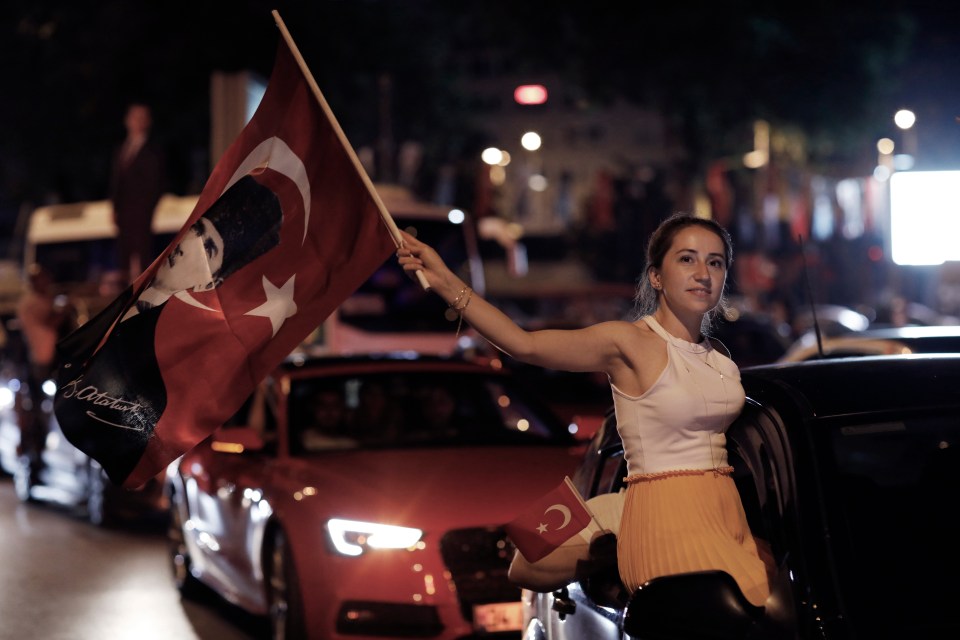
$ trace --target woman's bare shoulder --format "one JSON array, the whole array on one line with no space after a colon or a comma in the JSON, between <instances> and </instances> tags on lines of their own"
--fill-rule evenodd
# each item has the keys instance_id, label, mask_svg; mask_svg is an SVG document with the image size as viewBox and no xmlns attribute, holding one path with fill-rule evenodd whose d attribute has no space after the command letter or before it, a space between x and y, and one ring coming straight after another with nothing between
<instances>
[{"instance_id":1,"label":"woman's bare shoulder","mask_svg":"<svg viewBox=\"0 0 960 640\"><path fill-rule=\"evenodd\" d=\"M643 319L633 321L625 320L607 321L593 326L602 332L616 343L620 345L622 350L627 353L642 353L651 348L656 348L662 345L663 341Z\"/></svg>"},{"instance_id":2,"label":"woman's bare shoulder","mask_svg":"<svg viewBox=\"0 0 960 640\"><path fill-rule=\"evenodd\" d=\"M655 381L666 364L667 358L666 342L644 321L642 319L632 322L623 322L615 329L619 332L617 342L620 352L622 366L613 369L609 372L612 383L624 393L633 396L642 395Z\"/></svg>"}]
</instances>

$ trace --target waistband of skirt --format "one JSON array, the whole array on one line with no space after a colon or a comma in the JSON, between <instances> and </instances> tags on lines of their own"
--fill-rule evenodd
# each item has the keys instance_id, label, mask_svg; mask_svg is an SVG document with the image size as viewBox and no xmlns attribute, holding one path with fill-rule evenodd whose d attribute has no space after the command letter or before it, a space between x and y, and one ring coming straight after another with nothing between
<instances>
[{"instance_id":1,"label":"waistband of skirt","mask_svg":"<svg viewBox=\"0 0 960 640\"><path fill-rule=\"evenodd\" d=\"M695 476L699 475L712 474L716 476L731 476L734 470L732 466L725 466L712 469L679 469L669 470L651 473L635 474L630 475L625 478L625 482L629 484L670 477L683 476Z\"/></svg>"}]
</instances>

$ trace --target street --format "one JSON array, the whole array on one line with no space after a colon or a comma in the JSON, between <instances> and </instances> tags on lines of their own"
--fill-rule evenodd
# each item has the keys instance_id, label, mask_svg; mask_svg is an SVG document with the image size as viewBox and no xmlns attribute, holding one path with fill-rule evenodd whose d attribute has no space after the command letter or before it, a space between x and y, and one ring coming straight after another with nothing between
<instances>
[{"instance_id":1,"label":"street","mask_svg":"<svg viewBox=\"0 0 960 640\"><path fill-rule=\"evenodd\" d=\"M252 630L263 627L259 622L212 596L201 601L182 601L172 582L167 560L164 533L158 530L100 529L64 510L44 504L21 504L15 496L11 478L2 476L0 483L0 640L33 638L45 640L195 640L253 640Z\"/></svg>"}]
</instances>

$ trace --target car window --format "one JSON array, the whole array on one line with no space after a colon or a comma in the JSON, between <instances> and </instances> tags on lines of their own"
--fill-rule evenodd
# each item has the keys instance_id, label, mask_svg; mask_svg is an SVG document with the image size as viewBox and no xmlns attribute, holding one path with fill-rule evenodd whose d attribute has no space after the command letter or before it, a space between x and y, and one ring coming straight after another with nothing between
<instances>
[{"instance_id":1,"label":"car window","mask_svg":"<svg viewBox=\"0 0 960 640\"><path fill-rule=\"evenodd\" d=\"M538 400L525 394L501 377L475 374L447 373L439 374L405 371L401 373L389 373L296 380L291 387L288 410L290 421L291 452L316 452L359 447L397 447L447 445L550 444L571 444L573 440L554 415L541 406Z\"/></svg>"},{"instance_id":2,"label":"car window","mask_svg":"<svg viewBox=\"0 0 960 640\"><path fill-rule=\"evenodd\" d=\"M862 629L863 637L890 637L886 634L895 629L898 637L923 637L947 626L956 616L950 589L943 589L943 585L951 584L960 569L960 529L956 515L960 486L960 417L954 410L923 415L890 417L882 420L845 422L830 430L827 446L832 456L834 490L828 492L834 524L833 538L838 546L836 554L844 596L850 608L853 621Z\"/></svg>"}]
</instances>

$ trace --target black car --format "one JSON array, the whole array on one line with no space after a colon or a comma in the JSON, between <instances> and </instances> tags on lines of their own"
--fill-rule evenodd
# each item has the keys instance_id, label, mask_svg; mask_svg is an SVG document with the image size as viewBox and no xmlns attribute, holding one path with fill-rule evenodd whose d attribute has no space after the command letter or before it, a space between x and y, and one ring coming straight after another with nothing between
<instances>
[{"instance_id":1,"label":"black car","mask_svg":"<svg viewBox=\"0 0 960 640\"><path fill-rule=\"evenodd\" d=\"M876 639L960 637L960 581L960 525L957 518L960 479L960 355L911 355L827 360L744 368L743 381L748 397L744 412L727 432L731 465L754 535L770 542L778 568L766 607L752 607L725 572L705 572L655 578L633 593L623 592L613 561L602 571L553 593L524 592L524 638L550 640L581 638L695 639L700 638ZM596 435L573 480L586 498L621 489L625 472L622 444L611 415Z\"/></svg>"}]
</instances>

